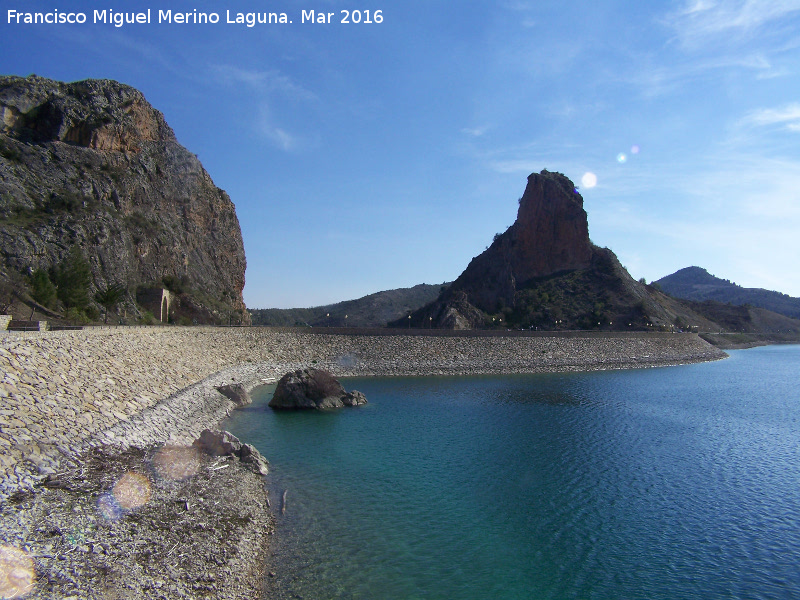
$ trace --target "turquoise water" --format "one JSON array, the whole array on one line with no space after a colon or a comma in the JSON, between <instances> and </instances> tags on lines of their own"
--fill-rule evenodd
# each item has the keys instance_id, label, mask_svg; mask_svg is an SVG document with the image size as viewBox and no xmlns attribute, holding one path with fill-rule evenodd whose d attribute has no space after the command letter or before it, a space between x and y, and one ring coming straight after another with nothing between
<instances>
[{"instance_id":1,"label":"turquoise water","mask_svg":"<svg viewBox=\"0 0 800 600\"><path fill-rule=\"evenodd\" d=\"M235 414L226 427L259 448L271 462L270 486L274 509L286 489L286 513L277 512L275 597L373 599L579 599L800 598L800 393L797 380L800 346L775 346L734 352L728 360L691 366L579 374L467 377L349 379L344 386L364 391L371 403L365 407L325 413L274 413L265 405L273 388L265 388L254 406Z\"/></svg>"}]
</instances>

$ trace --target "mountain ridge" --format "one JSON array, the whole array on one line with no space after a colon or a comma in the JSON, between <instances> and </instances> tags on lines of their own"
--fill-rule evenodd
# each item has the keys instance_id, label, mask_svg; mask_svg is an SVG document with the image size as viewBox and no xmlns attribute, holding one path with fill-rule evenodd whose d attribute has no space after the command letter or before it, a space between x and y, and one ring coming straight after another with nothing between
<instances>
[{"instance_id":1,"label":"mountain ridge","mask_svg":"<svg viewBox=\"0 0 800 600\"><path fill-rule=\"evenodd\" d=\"M714 276L705 269L697 266L691 266L679 270L654 282L665 292L673 297L696 302L711 300L722 303L728 303L736 305L750 305L772 311L796 319L800 318L800 299L775 291L758 288L745 288L725 279Z\"/></svg>"},{"instance_id":2,"label":"mountain ridge","mask_svg":"<svg viewBox=\"0 0 800 600\"><path fill-rule=\"evenodd\" d=\"M354 300L348 300L318 307L281 309L250 309L253 325L266 326L308 326L319 327L323 326L340 327L385 327L388 322L400 318L436 298L441 291L449 283L437 284L421 284L408 288L399 288L372 293Z\"/></svg>"}]
</instances>

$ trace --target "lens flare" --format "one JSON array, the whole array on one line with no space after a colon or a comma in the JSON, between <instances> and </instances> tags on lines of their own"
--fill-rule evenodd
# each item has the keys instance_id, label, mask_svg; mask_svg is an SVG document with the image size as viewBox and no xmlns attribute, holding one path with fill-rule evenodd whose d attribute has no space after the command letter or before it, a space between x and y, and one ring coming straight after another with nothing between
<instances>
[{"instance_id":1,"label":"lens flare","mask_svg":"<svg viewBox=\"0 0 800 600\"><path fill-rule=\"evenodd\" d=\"M594 188L597 184L597 176L591 172L587 172L582 176L581 181L582 185L586 188Z\"/></svg>"},{"instance_id":2,"label":"lens flare","mask_svg":"<svg viewBox=\"0 0 800 600\"><path fill-rule=\"evenodd\" d=\"M630 150L631 154L638 154L640 151L640 146L638 145L633 145Z\"/></svg>"},{"instance_id":3,"label":"lens flare","mask_svg":"<svg viewBox=\"0 0 800 600\"><path fill-rule=\"evenodd\" d=\"M25 552L12 546L0 545L0 598L22 598L33 590L35 579L35 570L32 558Z\"/></svg>"},{"instance_id":4,"label":"lens flare","mask_svg":"<svg viewBox=\"0 0 800 600\"><path fill-rule=\"evenodd\" d=\"M140 507L146 504L149 500L151 496L151 487L149 479L140 473L128 472L120 478L112 490L113 496L120 508L124 510L132 510Z\"/></svg>"},{"instance_id":5,"label":"lens flare","mask_svg":"<svg viewBox=\"0 0 800 600\"><path fill-rule=\"evenodd\" d=\"M627 155L624 153L619 153L616 158L617 162L621 164L624 164L627 160Z\"/></svg>"},{"instance_id":6,"label":"lens flare","mask_svg":"<svg viewBox=\"0 0 800 600\"><path fill-rule=\"evenodd\" d=\"M97 509L99 514L107 521L116 521L120 519L123 513L122 509L112 495L108 493L100 496L97 502Z\"/></svg>"},{"instance_id":7,"label":"lens flare","mask_svg":"<svg viewBox=\"0 0 800 600\"><path fill-rule=\"evenodd\" d=\"M156 475L163 479L174 481L179 481L196 475L200 468L200 455L198 449L194 447L166 446L159 450L153 458L152 462Z\"/></svg>"}]
</instances>

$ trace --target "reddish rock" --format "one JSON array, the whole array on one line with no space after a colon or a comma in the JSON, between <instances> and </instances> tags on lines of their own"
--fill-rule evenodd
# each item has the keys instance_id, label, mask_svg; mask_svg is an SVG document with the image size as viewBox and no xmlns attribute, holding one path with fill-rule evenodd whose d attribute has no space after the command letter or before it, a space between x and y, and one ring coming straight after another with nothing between
<instances>
[{"instance_id":1,"label":"reddish rock","mask_svg":"<svg viewBox=\"0 0 800 600\"><path fill-rule=\"evenodd\" d=\"M516 292L531 279L560 272L586 268L590 265L593 251L588 232L587 214L583 208L583 199L571 181L562 174L545 171L538 174L531 174L524 194L521 198L516 221L504 233L497 236L489 248L471 261L468 267L434 305L423 309L427 315L433 316L439 327L465 329L482 325L484 317L480 312L494 313L504 306L513 306Z\"/></svg>"}]
</instances>

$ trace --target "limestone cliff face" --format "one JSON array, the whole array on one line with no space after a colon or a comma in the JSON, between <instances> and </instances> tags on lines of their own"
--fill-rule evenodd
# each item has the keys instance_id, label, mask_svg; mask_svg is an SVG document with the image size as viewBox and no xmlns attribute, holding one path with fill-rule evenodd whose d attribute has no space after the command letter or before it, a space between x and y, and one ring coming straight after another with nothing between
<instances>
[{"instance_id":1,"label":"limestone cliff face","mask_svg":"<svg viewBox=\"0 0 800 600\"><path fill-rule=\"evenodd\" d=\"M91 265L95 287L121 281L129 288L131 307L137 287L160 286L166 280L181 293L181 305L187 313L203 321L248 320L242 296L246 264L240 227L231 198L216 186L195 155L180 145L161 113L153 108L139 91L111 80L98 80L64 83L33 76L0 78L0 268L24 272L57 264L74 244L81 246Z\"/></svg>"}]
</instances>

